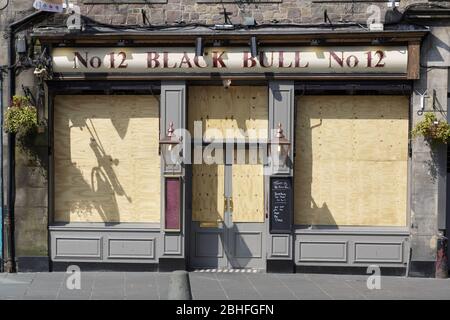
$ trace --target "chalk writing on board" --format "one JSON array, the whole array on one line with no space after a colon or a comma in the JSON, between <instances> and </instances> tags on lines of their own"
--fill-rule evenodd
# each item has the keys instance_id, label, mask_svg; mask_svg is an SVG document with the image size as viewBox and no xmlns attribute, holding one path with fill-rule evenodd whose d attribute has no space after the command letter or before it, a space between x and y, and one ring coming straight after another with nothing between
<instances>
[{"instance_id":1,"label":"chalk writing on board","mask_svg":"<svg viewBox=\"0 0 450 320\"><path fill-rule=\"evenodd\" d=\"M292 209L292 191L291 182L290 178L273 178L271 181L271 198L270 215L271 213L270 222L270 226L271 232L283 233L291 231Z\"/></svg>"}]
</instances>

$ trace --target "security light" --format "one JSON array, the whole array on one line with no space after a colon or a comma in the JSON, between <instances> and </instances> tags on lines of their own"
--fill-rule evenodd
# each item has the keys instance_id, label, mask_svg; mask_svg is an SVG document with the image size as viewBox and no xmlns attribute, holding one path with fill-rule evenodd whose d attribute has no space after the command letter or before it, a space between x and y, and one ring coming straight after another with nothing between
<instances>
[{"instance_id":1,"label":"security light","mask_svg":"<svg viewBox=\"0 0 450 320\"><path fill-rule=\"evenodd\" d=\"M202 39L201 37L197 37L196 39L196 43L195 56L203 56L204 52L204 48Z\"/></svg>"},{"instance_id":2,"label":"security light","mask_svg":"<svg viewBox=\"0 0 450 320\"><path fill-rule=\"evenodd\" d=\"M251 55L253 58L257 56L258 54L257 41L256 36L252 36L251 39L250 45L250 49Z\"/></svg>"}]
</instances>

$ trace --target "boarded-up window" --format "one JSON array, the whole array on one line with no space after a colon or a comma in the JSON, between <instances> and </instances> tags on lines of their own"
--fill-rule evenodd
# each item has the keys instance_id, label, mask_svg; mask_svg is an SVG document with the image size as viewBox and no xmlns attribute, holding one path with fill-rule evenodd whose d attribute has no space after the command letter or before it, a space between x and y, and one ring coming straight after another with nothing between
<instances>
[{"instance_id":1,"label":"boarded-up window","mask_svg":"<svg viewBox=\"0 0 450 320\"><path fill-rule=\"evenodd\" d=\"M57 96L55 100L54 115L54 156L55 200L54 220L61 222L160 222L160 159L158 153L159 118L157 100L151 96L141 96L75 95L73 96Z\"/></svg>"},{"instance_id":2,"label":"boarded-up window","mask_svg":"<svg viewBox=\"0 0 450 320\"><path fill-rule=\"evenodd\" d=\"M267 138L268 132L268 109L267 105L268 97L267 87L257 86L232 86L227 89L221 86L210 86L204 87L194 86L189 88L189 103L188 108L189 130L194 136L194 122L201 123L203 138L208 141L214 139L232 138L256 140L258 138Z\"/></svg>"},{"instance_id":3,"label":"boarded-up window","mask_svg":"<svg viewBox=\"0 0 450 320\"><path fill-rule=\"evenodd\" d=\"M303 225L372 226L406 226L407 186L408 106L408 98L401 96L305 96L298 98L296 114L295 202L295 223Z\"/></svg>"}]
</instances>

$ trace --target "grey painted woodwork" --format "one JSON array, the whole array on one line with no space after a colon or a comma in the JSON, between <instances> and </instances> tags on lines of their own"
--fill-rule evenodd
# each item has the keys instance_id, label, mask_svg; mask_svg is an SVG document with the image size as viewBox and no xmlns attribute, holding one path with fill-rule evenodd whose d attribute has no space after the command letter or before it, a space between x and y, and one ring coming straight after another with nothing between
<instances>
[{"instance_id":1,"label":"grey painted woodwork","mask_svg":"<svg viewBox=\"0 0 450 320\"><path fill-rule=\"evenodd\" d=\"M186 128L185 114L186 98L186 86L185 81L161 81L160 116L160 139L164 139L170 124L172 121L174 130ZM182 174L183 169L181 165L177 164L165 164L162 156L163 173L168 174ZM181 136L179 132L175 131L176 136ZM183 139L184 142L186 139Z\"/></svg>"},{"instance_id":2,"label":"grey painted woodwork","mask_svg":"<svg viewBox=\"0 0 450 320\"><path fill-rule=\"evenodd\" d=\"M285 136L291 143L290 154L286 162L286 166L282 166L278 168L271 167L273 175L293 175L293 163L294 141L294 119L295 87L293 81L270 81L269 86L269 139L273 138L280 122Z\"/></svg>"},{"instance_id":3,"label":"grey painted woodwork","mask_svg":"<svg viewBox=\"0 0 450 320\"><path fill-rule=\"evenodd\" d=\"M185 175L185 170L183 165L177 164L173 166L165 164L162 156L161 158L161 191L161 204L162 202L161 218L162 226L164 226L165 200L165 176L180 176L181 177L181 228L179 232L166 232L163 228L161 229L162 245L162 256L165 258L185 258L185 234L186 230L185 215L186 191L184 175ZM170 122L173 122L173 129L186 129L186 85L185 81L161 81L161 88L160 111L160 138L164 138L166 134ZM183 150L187 150L186 146L187 142L184 136L182 140L183 146ZM179 132L175 131L176 135Z\"/></svg>"},{"instance_id":4,"label":"grey painted woodwork","mask_svg":"<svg viewBox=\"0 0 450 320\"><path fill-rule=\"evenodd\" d=\"M374 264L384 267L406 267L410 245L409 242L409 232L407 228L402 229L396 228L348 228L334 229L330 228L314 229L310 229L300 226L296 226L294 247L294 257L296 265L351 266L366 266Z\"/></svg>"},{"instance_id":5,"label":"grey painted woodwork","mask_svg":"<svg viewBox=\"0 0 450 320\"><path fill-rule=\"evenodd\" d=\"M281 123L285 137L291 142L290 155L287 166L274 170L273 165L271 168L272 175L293 176L293 170L294 148L295 145L294 136L294 129L295 89L295 85L294 81L271 81L269 84L269 134L271 134L277 129L279 123ZM269 220L266 218L266 244L268 249L267 254L267 259L282 260L293 260L293 238L291 234L270 234L269 229ZM265 181L266 197L266 217L268 217L270 205L270 194L269 177L267 176ZM273 138L272 134L269 138Z\"/></svg>"},{"instance_id":6,"label":"grey painted woodwork","mask_svg":"<svg viewBox=\"0 0 450 320\"><path fill-rule=\"evenodd\" d=\"M158 224L141 224L120 223L113 226L109 226L101 223L72 223L63 225L54 225L49 227L50 236L51 254L52 261L58 262L90 262L145 263L157 263L159 258L162 254L162 239Z\"/></svg>"}]
</instances>

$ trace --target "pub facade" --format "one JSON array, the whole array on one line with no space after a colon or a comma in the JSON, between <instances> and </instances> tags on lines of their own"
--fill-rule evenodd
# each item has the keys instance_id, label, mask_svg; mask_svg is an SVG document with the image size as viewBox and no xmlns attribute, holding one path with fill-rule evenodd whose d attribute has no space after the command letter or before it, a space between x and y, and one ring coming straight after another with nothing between
<instances>
[{"instance_id":1,"label":"pub facade","mask_svg":"<svg viewBox=\"0 0 450 320\"><path fill-rule=\"evenodd\" d=\"M313 270L365 270L371 264L399 274L431 275L435 264L438 238L446 229L445 197L441 192L447 176L438 169L435 176L424 166L438 154L442 163L446 148L433 151L426 141L411 136L412 126L429 110L446 109L448 72L442 67L427 73L426 67L433 45L429 27L406 21L385 24L383 30L368 29L349 23L302 25L294 22L281 25L231 22L225 12L221 23L162 25L120 25L96 22L82 3L79 30L60 23L52 16L38 16L28 28L27 39L38 47L49 63L34 69L34 75L20 75L14 80L32 79L31 87L41 87L44 91L39 117L46 120L48 157L43 161L47 174L39 183L46 192L42 213L43 223L27 224L33 214L29 185L19 183L15 206L16 222L16 258L18 270L34 269L63 270L69 265L78 264L81 269L122 270L175 270L301 272ZM30 225L34 231L45 234L40 254L26 251ZM16 174L28 165L24 159L16 169ZM426 89L429 93L433 98L422 98ZM276 5L282 13L284 0ZM226 5L232 11L236 4Z\"/></svg>"}]
</instances>

